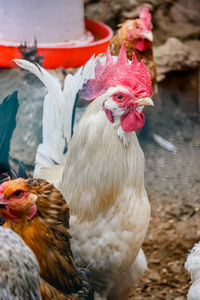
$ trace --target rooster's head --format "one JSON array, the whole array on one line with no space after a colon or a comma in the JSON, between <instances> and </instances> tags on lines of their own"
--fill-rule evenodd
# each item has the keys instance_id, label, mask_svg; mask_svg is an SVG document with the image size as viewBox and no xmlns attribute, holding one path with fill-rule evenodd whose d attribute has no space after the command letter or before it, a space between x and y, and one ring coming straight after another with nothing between
<instances>
[{"instance_id":1,"label":"rooster's head","mask_svg":"<svg viewBox=\"0 0 200 300\"><path fill-rule=\"evenodd\" d=\"M103 97L103 109L109 121L121 127L124 132L131 132L140 129L144 124L144 115L142 112L144 105L153 105L153 101L149 98L152 93L151 78L149 73L143 61L139 64L135 55L133 52L132 62L128 62L125 46L125 44L123 44L117 61L115 63L109 51L108 52L105 66L99 63L96 67L95 72L95 79L88 80L83 89L83 95L86 100L93 100L98 97Z\"/></svg>"}]
</instances>

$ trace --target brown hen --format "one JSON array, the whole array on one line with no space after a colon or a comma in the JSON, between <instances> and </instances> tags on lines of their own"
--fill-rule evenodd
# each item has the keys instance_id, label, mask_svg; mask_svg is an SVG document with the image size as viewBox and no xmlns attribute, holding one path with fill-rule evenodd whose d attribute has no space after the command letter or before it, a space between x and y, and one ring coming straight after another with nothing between
<instances>
[{"instance_id":1,"label":"brown hen","mask_svg":"<svg viewBox=\"0 0 200 300\"><path fill-rule=\"evenodd\" d=\"M82 283L74 263L70 245L70 235L68 231L69 227L69 208L61 193L52 185L41 179L25 179L20 178L3 183L0 187L0 214L4 217L5 221L4 226L11 228L22 237L25 242L32 250L36 256L40 266L41 283L40 287L41 295L44 300L55 299L59 300L70 299L75 299L70 295L79 291L82 287ZM89 289L88 295L80 299L93 299L92 293Z\"/></svg>"}]
</instances>

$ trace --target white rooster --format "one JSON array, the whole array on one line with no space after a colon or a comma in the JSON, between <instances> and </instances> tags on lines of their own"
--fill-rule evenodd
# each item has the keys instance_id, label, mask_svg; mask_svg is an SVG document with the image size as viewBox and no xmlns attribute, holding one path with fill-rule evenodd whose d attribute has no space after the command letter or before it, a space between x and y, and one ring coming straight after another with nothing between
<instances>
[{"instance_id":1,"label":"white rooster","mask_svg":"<svg viewBox=\"0 0 200 300\"><path fill-rule=\"evenodd\" d=\"M95 281L95 289L103 296L115 300L127 299L132 285L144 272L147 268L146 260L141 247L149 224L150 208L144 184L144 156L137 139L135 131L144 125L144 117L142 110L144 105L154 105L149 97L152 92L150 75L143 61L139 64L134 53L131 64L128 60L124 44L116 62L108 52L105 64L97 63L93 57L75 76L67 76L63 92L58 82L43 69L23 60L15 60L23 68L28 69L41 79L47 87L49 92L44 102L43 129L43 143L39 146L36 161L35 176L43 178L55 184L62 192L70 205L71 219L70 225L72 238L72 249L77 264L89 268L92 274L91 281ZM71 131L71 120L66 120L66 114L71 114L77 92L83 87L83 97L87 100L94 100L88 107L77 126L68 147L67 155L65 154L66 138L69 143Z\"/></svg>"}]
</instances>

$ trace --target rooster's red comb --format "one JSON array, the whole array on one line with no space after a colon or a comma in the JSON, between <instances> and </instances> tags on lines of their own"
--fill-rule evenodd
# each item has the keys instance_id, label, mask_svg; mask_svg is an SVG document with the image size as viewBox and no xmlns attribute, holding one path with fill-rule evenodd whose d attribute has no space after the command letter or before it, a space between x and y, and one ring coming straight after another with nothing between
<instances>
[{"instance_id":1,"label":"rooster's red comb","mask_svg":"<svg viewBox=\"0 0 200 300\"><path fill-rule=\"evenodd\" d=\"M118 59L115 63L111 55L110 50L108 50L105 65L98 63L95 69L95 79L91 79L86 82L83 88L83 95L84 99L89 100L93 100L98 97L105 93L110 87L121 86L126 88L137 97L146 97L151 95L152 91L151 82L151 78L149 73L145 65L143 59L139 65L135 53L133 53L131 64L128 60L126 52L125 43L123 43L118 57Z\"/></svg>"},{"instance_id":2,"label":"rooster's red comb","mask_svg":"<svg viewBox=\"0 0 200 300\"><path fill-rule=\"evenodd\" d=\"M151 30L151 13L149 11L148 7L144 6L140 8L139 13L139 17L143 22L144 23L147 30Z\"/></svg>"}]
</instances>

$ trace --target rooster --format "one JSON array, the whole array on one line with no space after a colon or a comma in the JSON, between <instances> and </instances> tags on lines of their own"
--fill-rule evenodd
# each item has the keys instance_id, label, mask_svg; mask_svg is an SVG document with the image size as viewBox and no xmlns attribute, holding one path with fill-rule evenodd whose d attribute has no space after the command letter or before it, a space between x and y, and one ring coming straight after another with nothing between
<instances>
[{"instance_id":1,"label":"rooster","mask_svg":"<svg viewBox=\"0 0 200 300\"><path fill-rule=\"evenodd\" d=\"M4 217L5 221L4 227L10 227L23 238L25 242L33 251L40 265L40 274L42 279L41 284L41 294L44 299L56 299L60 300L69 299L73 299L70 295L80 290L82 283L74 263L70 246L70 236L68 232L69 224L69 207L61 194L53 185L48 183L44 180L18 178L3 183L0 187L0 214ZM92 299L92 293L90 290L91 298L87 299ZM46 294L52 295L48 298Z\"/></svg>"},{"instance_id":2,"label":"rooster","mask_svg":"<svg viewBox=\"0 0 200 300\"><path fill-rule=\"evenodd\" d=\"M48 88L49 92L44 103L43 128L43 143L39 146L36 158L36 164L35 175L47 179L56 184L68 201L71 213L70 224L72 238L72 249L77 265L89 268L91 274L91 282L96 282L95 290L108 299L127 299L132 285L144 272L147 268L146 259L141 248L149 222L150 208L144 185L144 156L137 139L135 131L143 126L145 121L142 110L145 105L153 105L153 101L149 98L152 92L150 75L143 61L139 64L134 53L131 64L127 58L125 46L123 43L118 59L114 61L109 51L107 55L105 64L97 63L97 59L92 58L78 74L66 78L66 84L63 92L56 81L43 69L21 60L15 60L20 67L30 70L42 80ZM93 101L88 107L77 126L70 141L67 137L70 132L70 124L65 115L72 112L65 109L72 107L77 94L83 83L82 94L86 100ZM66 90L70 90L67 95Z\"/></svg>"},{"instance_id":3,"label":"rooster","mask_svg":"<svg viewBox=\"0 0 200 300\"><path fill-rule=\"evenodd\" d=\"M136 55L138 60L140 61L143 59L150 73L152 81L153 86L156 93L156 66L154 62L152 45L153 39L151 18L151 14L147 7L142 7L139 12L139 18L132 20L128 20L121 24L119 29L116 34L111 41L111 51L112 55L118 55L122 44L125 41L127 54L129 59L131 60L133 51Z\"/></svg>"},{"instance_id":4,"label":"rooster","mask_svg":"<svg viewBox=\"0 0 200 300\"><path fill-rule=\"evenodd\" d=\"M196 244L195 244L188 256L187 259L185 263L185 267L188 272L189 272L191 276L192 284L190 288L187 296L187 300L199 300L200 298L200 242Z\"/></svg>"},{"instance_id":5,"label":"rooster","mask_svg":"<svg viewBox=\"0 0 200 300\"><path fill-rule=\"evenodd\" d=\"M0 300L22 300L26 299L33 300L41 300L39 287L40 283L39 270L39 266L37 261L34 255L27 245L23 241L16 233L9 229L0 227Z\"/></svg>"}]
</instances>

